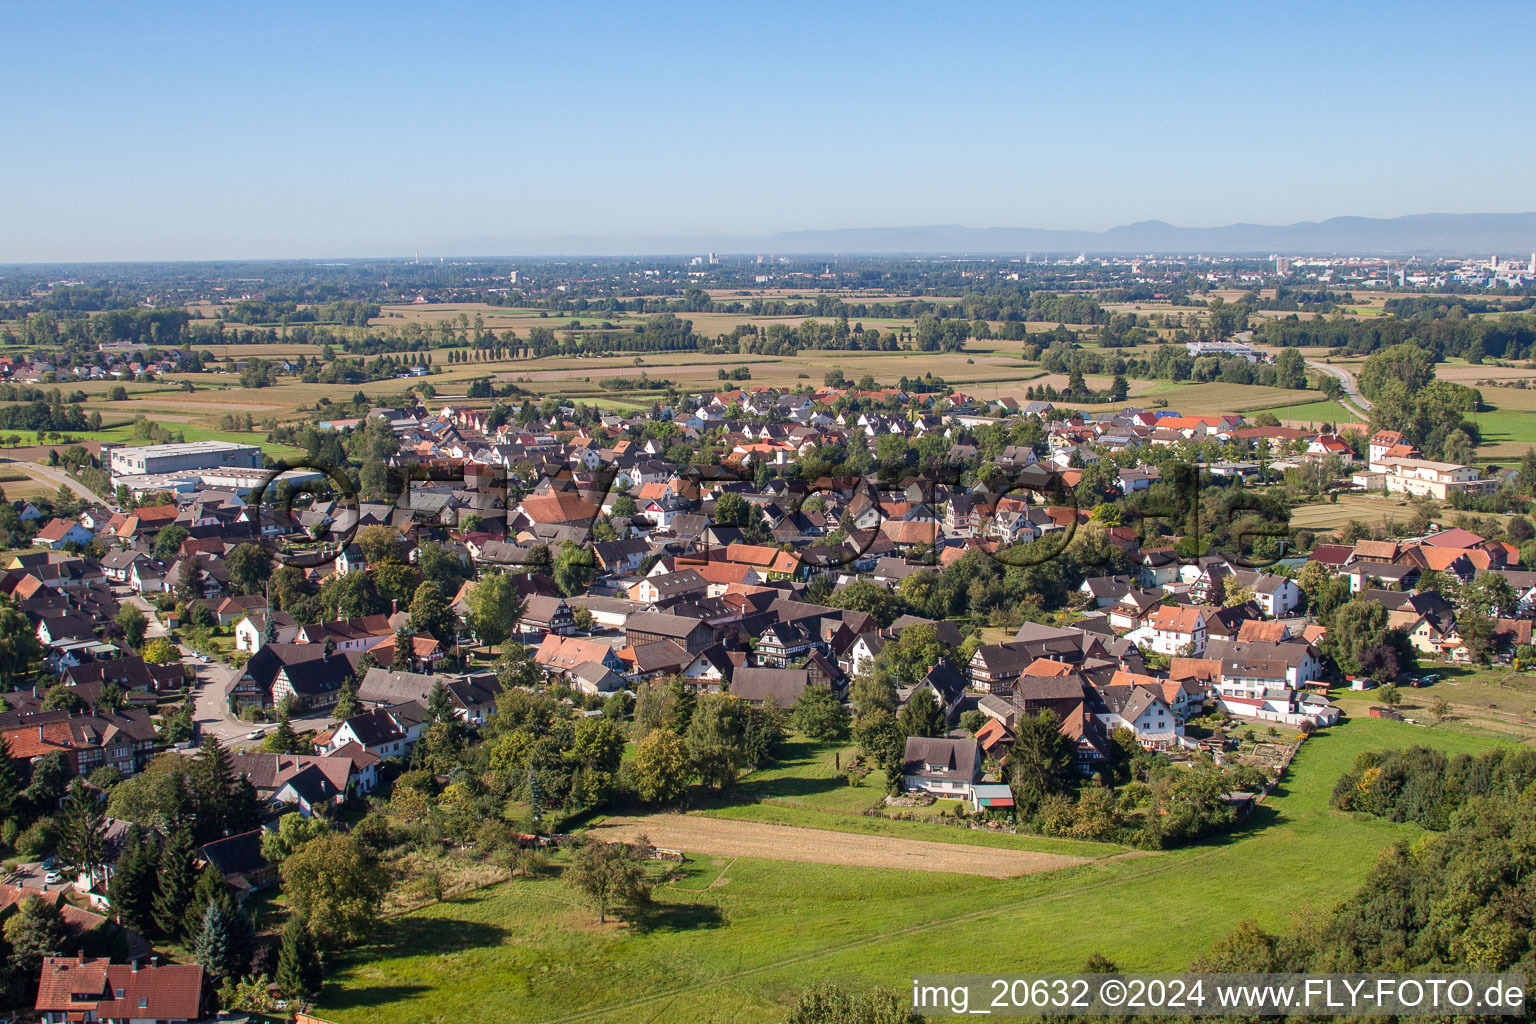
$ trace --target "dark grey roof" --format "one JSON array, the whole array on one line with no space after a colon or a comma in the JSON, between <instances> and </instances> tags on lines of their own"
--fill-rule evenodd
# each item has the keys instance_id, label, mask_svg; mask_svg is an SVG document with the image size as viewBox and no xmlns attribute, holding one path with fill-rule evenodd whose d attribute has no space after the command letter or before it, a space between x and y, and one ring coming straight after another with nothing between
<instances>
[{"instance_id":1,"label":"dark grey roof","mask_svg":"<svg viewBox=\"0 0 1536 1024\"><path fill-rule=\"evenodd\" d=\"M785 669L742 667L735 670L731 678L730 692L744 700L758 702L772 698L778 707L787 708L794 704L809 684L809 673L803 669Z\"/></svg>"},{"instance_id":2,"label":"dark grey roof","mask_svg":"<svg viewBox=\"0 0 1536 1024\"><path fill-rule=\"evenodd\" d=\"M907 737L904 754L903 774L947 781L972 782L976 779L983 759L979 743L973 738L966 739Z\"/></svg>"}]
</instances>

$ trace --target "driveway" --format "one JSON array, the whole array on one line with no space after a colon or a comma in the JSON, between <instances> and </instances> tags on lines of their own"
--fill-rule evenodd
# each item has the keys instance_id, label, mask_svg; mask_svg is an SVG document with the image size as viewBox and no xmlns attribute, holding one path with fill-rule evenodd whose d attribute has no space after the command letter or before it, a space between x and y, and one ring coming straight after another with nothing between
<instances>
[{"instance_id":1,"label":"driveway","mask_svg":"<svg viewBox=\"0 0 1536 1024\"><path fill-rule=\"evenodd\" d=\"M56 891L69 888L72 883L69 879L52 884L47 884L44 880L48 871L53 869L43 862L29 862L18 865L15 871L5 877L5 883L24 889L43 891Z\"/></svg>"}]
</instances>

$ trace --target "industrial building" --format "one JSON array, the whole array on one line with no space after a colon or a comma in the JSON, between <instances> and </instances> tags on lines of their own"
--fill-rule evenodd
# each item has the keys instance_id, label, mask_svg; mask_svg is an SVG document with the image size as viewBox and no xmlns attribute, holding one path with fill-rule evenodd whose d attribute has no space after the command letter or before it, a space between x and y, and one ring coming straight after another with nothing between
<instances>
[{"instance_id":1,"label":"industrial building","mask_svg":"<svg viewBox=\"0 0 1536 1024\"><path fill-rule=\"evenodd\" d=\"M178 472L197 469L232 468L261 468L262 452L258 446L218 441L196 441L133 447L115 447L110 450L110 472L114 485L121 477Z\"/></svg>"}]
</instances>

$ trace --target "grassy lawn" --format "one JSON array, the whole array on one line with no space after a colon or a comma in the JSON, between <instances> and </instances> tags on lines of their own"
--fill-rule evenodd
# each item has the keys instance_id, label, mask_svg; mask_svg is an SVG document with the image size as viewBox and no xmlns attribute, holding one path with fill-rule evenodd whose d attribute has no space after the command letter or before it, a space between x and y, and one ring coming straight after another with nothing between
<instances>
[{"instance_id":1,"label":"grassy lawn","mask_svg":"<svg viewBox=\"0 0 1536 1024\"><path fill-rule=\"evenodd\" d=\"M1435 721L1429 710L1437 699L1444 699L1451 707L1452 713L1445 726L1468 730L1486 731L1494 735L1521 738L1536 736L1536 676L1500 666L1477 668L1466 666L1432 664L1424 662L1428 671L1439 674L1441 680L1427 687L1402 689L1403 702L1400 708L1405 714L1427 722Z\"/></svg>"},{"instance_id":2,"label":"grassy lawn","mask_svg":"<svg viewBox=\"0 0 1536 1024\"><path fill-rule=\"evenodd\" d=\"M711 816L904 839L1058 854L1069 856L1102 857L1124 852L1126 848L1114 844L1018 834L855 814L835 814L808 810L775 802L765 804L736 806L698 812Z\"/></svg>"},{"instance_id":3,"label":"grassy lawn","mask_svg":"<svg viewBox=\"0 0 1536 1024\"><path fill-rule=\"evenodd\" d=\"M914 971L1076 970L1096 951L1132 970L1179 969L1246 918L1268 929L1284 929L1298 910L1330 904L1354 891L1381 849L1417 830L1333 811L1327 803L1332 786L1360 751L1427 743L1456 753L1485 750L1494 740L1450 727L1432 729L1360 717L1306 741L1288 782L1239 832L1194 848L1112 860L1010 880L747 859L695 862L680 883L658 889L659 913L649 930L601 925L557 878L507 883L380 924L375 944L340 959L315 1010L327 1019L385 1024L452 1019L542 1021L761 1021L778 1019L801 988L820 978L855 987L881 984L902 992Z\"/></svg>"},{"instance_id":4,"label":"grassy lawn","mask_svg":"<svg viewBox=\"0 0 1536 1024\"><path fill-rule=\"evenodd\" d=\"M1485 389L1485 399L1494 407L1489 411L1478 412L1472 417L1482 433L1482 443L1477 450L1479 458L1509 461L1522 455L1527 447L1536 445L1536 419L1531 409L1518 407L1531 404L1531 394L1505 389Z\"/></svg>"},{"instance_id":5,"label":"grassy lawn","mask_svg":"<svg viewBox=\"0 0 1536 1024\"><path fill-rule=\"evenodd\" d=\"M1291 405L1273 406L1263 410L1274 415L1281 420L1316 424L1327 423L1334 424L1342 429L1343 425L1358 422L1359 418L1334 401L1323 400Z\"/></svg>"},{"instance_id":6,"label":"grassy lawn","mask_svg":"<svg viewBox=\"0 0 1536 1024\"><path fill-rule=\"evenodd\" d=\"M695 813L716 817L825 829L831 831L1040 852L1099 857L1124 851L1119 845L1035 836L1022 836L1001 832L871 816L863 813L880 802L886 791L884 772L873 770L855 787L837 774L839 764L847 766L857 754L852 745L813 741L796 732L786 743L781 760L772 768L753 773L728 794L711 801ZM952 813L957 802L945 800L920 810L924 815Z\"/></svg>"}]
</instances>

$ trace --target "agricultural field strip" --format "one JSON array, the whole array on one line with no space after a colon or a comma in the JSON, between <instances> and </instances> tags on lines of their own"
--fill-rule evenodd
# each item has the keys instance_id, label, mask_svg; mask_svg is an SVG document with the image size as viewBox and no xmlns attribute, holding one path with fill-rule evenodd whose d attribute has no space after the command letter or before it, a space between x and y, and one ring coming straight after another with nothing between
<instances>
[{"instance_id":1,"label":"agricultural field strip","mask_svg":"<svg viewBox=\"0 0 1536 1024\"><path fill-rule=\"evenodd\" d=\"M741 819L654 814L640 817L611 817L599 829L613 829L627 841L643 833L659 846L710 855L982 875L995 878L1006 878L1090 863L1089 857L945 843L749 821Z\"/></svg>"},{"instance_id":2,"label":"agricultural field strip","mask_svg":"<svg viewBox=\"0 0 1536 1024\"><path fill-rule=\"evenodd\" d=\"M1160 860L1143 871L1092 880L1073 890L1033 894L1010 902L992 904L982 909L866 936L818 948L799 955L715 976L708 980L681 986L559 1017L546 1019L542 1024L566 1024L599 1018L685 995L717 988L735 980L794 966L827 956L969 922L984 920L1010 914L1033 904L1081 899L1083 893L1149 877L1168 867L1170 861ZM1206 860L1224 852L1220 846L1180 859L1180 865ZM1091 863L1083 867L1090 869L1095 865Z\"/></svg>"}]
</instances>

